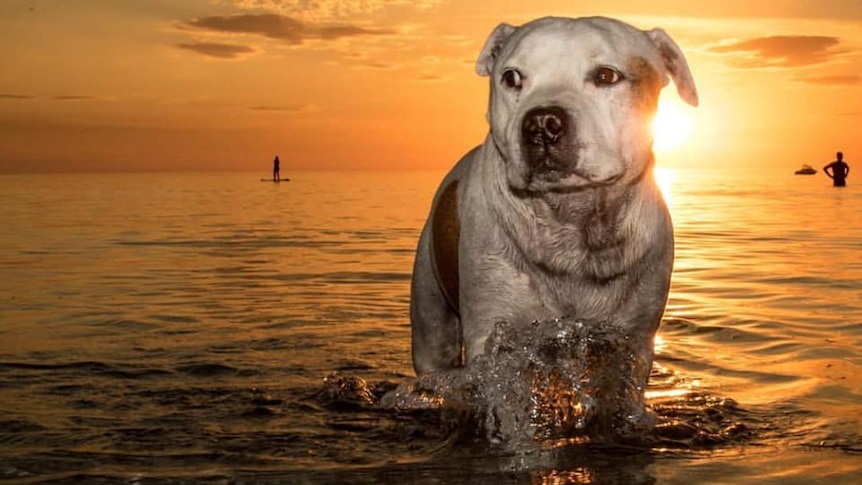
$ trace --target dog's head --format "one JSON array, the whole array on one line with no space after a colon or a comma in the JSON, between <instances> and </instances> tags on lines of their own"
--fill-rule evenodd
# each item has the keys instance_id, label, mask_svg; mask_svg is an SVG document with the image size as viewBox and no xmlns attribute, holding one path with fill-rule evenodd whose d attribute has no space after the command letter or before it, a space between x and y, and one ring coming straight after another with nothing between
<instances>
[{"instance_id":1,"label":"dog's head","mask_svg":"<svg viewBox=\"0 0 862 485\"><path fill-rule=\"evenodd\" d=\"M506 161L508 183L515 189L531 192L560 191L630 182L640 176L653 161L651 123L657 108L659 92L672 78L682 99L692 105L698 103L696 88L683 53L671 38L661 29L642 31L620 21L599 17L575 19L549 17L533 21L520 27L500 24L486 42L476 65L478 74L490 76L491 92L488 117L494 142Z\"/></svg>"}]
</instances>

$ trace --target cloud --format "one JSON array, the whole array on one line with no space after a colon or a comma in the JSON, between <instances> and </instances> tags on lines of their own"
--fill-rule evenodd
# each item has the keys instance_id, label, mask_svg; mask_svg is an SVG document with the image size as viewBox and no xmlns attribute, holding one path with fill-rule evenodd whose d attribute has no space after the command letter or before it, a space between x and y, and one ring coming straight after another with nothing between
<instances>
[{"instance_id":1,"label":"cloud","mask_svg":"<svg viewBox=\"0 0 862 485\"><path fill-rule=\"evenodd\" d=\"M0 99L27 100L32 100L40 98L43 99L49 99L55 101L68 101L89 100L98 99L94 96L82 95L56 95L45 98L32 95L5 93L0 93Z\"/></svg>"},{"instance_id":2,"label":"cloud","mask_svg":"<svg viewBox=\"0 0 862 485\"><path fill-rule=\"evenodd\" d=\"M175 44L176 47L212 57L223 59L233 59L254 52L252 48L240 45L206 42L197 42L195 43L181 43Z\"/></svg>"},{"instance_id":3,"label":"cloud","mask_svg":"<svg viewBox=\"0 0 862 485\"><path fill-rule=\"evenodd\" d=\"M283 14L288 14L293 17L316 22L329 22L368 16L387 7L407 6L419 10L426 10L435 7L448 0L306 0L223 0L223 2L235 7L248 10L273 12Z\"/></svg>"},{"instance_id":4,"label":"cloud","mask_svg":"<svg viewBox=\"0 0 862 485\"><path fill-rule=\"evenodd\" d=\"M848 51L834 48L840 44L839 38L827 36L806 36L793 35L789 36L777 36L763 37L742 41L736 41L711 47L710 51L715 53L732 55L731 62L738 67L786 67L790 68L822 64Z\"/></svg>"},{"instance_id":5,"label":"cloud","mask_svg":"<svg viewBox=\"0 0 862 485\"><path fill-rule=\"evenodd\" d=\"M294 105L260 105L251 107L248 109L255 111L287 112L298 112L311 110L314 107L311 105L298 104Z\"/></svg>"},{"instance_id":6,"label":"cloud","mask_svg":"<svg viewBox=\"0 0 862 485\"><path fill-rule=\"evenodd\" d=\"M435 74L424 74L422 75L421 75L416 78L420 81L432 82L441 81L445 79L445 77Z\"/></svg>"},{"instance_id":7,"label":"cloud","mask_svg":"<svg viewBox=\"0 0 862 485\"><path fill-rule=\"evenodd\" d=\"M348 24L319 26L301 21L287 16L275 14L240 14L238 15L202 17L188 21L184 26L207 31L221 33L260 35L269 38L283 41L293 44L301 44L308 39L332 40L347 37L388 34L393 31L380 29L370 29Z\"/></svg>"},{"instance_id":8,"label":"cloud","mask_svg":"<svg viewBox=\"0 0 862 485\"><path fill-rule=\"evenodd\" d=\"M816 76L800 77L799 80L806 83L821 85L836 85L841 86L858 85L862 85L862 75L829 75L827 76Z\"/></svg>"},{"instance_id":9,"label":"cloud","mask_svg":"<svg viewBox=\"0 0 862 485\"><path fill-rule=\"evenodd\" d=\"M35 97L31 95L27 95L7 93L0 93L0 99L6 99L27 100L34 99Z\"/></svg>"},{"instance_id":10,"label":"cloud","mask_svg":"<svg viewBox=\"0 0 862 485\"><path fill-rule=\"evenodd\" d=\"M357 64L355 66L375 69L384 70L388 70L395 69L396 65L380 61L370 61Z\"/></svg>"},{"instance_id":11,"label":"cloud","mask_svg":"<svg viewBox=\"0 0 862 485\"><path fill-rule=\"evenodd\" d=\"M96 99L92 96L80 95L55 95L51 99L59 101L68 101L85 100Z\"/></svg>"}]
</instances>

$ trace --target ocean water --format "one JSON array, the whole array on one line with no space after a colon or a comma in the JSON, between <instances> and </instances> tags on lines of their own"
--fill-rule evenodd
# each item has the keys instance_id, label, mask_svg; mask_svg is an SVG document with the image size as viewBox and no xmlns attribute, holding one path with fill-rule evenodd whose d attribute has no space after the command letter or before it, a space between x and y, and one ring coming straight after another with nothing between
<instances>
[{"instance_id":1,"label":"ocean water","mask_svg":"<svg viewBox=\"0 0 862 485\"><path fill-rule=\"evenodd\" d=\"M631 443L557 439L524 447L500 446L483 438L477 418L445 406L405 409L382 406L380 399L412 379L408 310L413 251L434 190L443 173L299 172L283 183L262 182L256 173L7 175L0 179L0 481L11 483L407 483L420 484L705 483L862 484L862 191L852 177L847 188L835 189L824 176L664 169L658 172L675 223L676 261L668 306L655 343L656 357L645 399L656 426Z\"/></svg>"}]
</instances>

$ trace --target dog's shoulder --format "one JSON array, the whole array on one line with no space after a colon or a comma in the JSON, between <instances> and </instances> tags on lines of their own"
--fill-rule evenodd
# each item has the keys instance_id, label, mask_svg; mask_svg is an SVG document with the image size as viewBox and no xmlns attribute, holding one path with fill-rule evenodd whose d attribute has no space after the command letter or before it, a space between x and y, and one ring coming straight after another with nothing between
<instances>
[{"instance_id":1,"label":"dog's shoulder","mask_svg":"<svg viewBox=\"0 0 862 485\"><path fill-rule=\"evenodd\" d=\"M460 223L458 196L459 179L455 178L444 183L441 187L431 219L431 256L435 274L447 302L456 313L460 312L459 291L460 282L459 261Z\"/></svg>"},{"instance_id":2,"label":"dog's shoulder","mask_svg":"<svg viewBox=\"0 0 862 485\"><path fill-rule=\"evenodd\" d=\"M461 234L461 216L462 194L474 161L479 155L480 147L476 147L465 155L450 171L442 181L435 195L429 222L430 226L430 256L435 275L446 300L455 313L459 313L459 288L460 284L459 249Z\"/></svg>"}]
</instances>

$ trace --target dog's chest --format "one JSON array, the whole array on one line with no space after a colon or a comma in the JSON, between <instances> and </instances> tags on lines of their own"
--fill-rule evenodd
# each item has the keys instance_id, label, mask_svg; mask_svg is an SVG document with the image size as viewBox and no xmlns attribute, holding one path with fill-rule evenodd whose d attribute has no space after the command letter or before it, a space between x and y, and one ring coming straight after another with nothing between
<instances>
[{"instance_id":1,"label":"dog's chest","mask_svg":"<svg viewBox=\"0 0 862 485\"><path fill-rule=\"evenodd\" d=\"M564 316L587 319L598 319L605 318L615 313L625 301L629 286L626 275L600 283L577 277L547 278L547 275L538 275L537 279L544 279L543 283L536 285L542 290L538 296L549 313L548 317L558 318Z\"/></svg>"},{"instance_id":2,"label":"dog's chest","mask_svg":"<svg viewBox=\"0 0 862 485\"><path fill-rule=\"evenodd\" d=\"M543 201L533 202L532 235L519 241L525 248L524 254L528 263L556 278L571 279L580 284L593 284L606 285L626 273L633 260L632 248L635 241L627 240L622 233L621 207L612 205L598 206L590 200L577 204L549 204Z\"/></svg>"}]
</instances>

